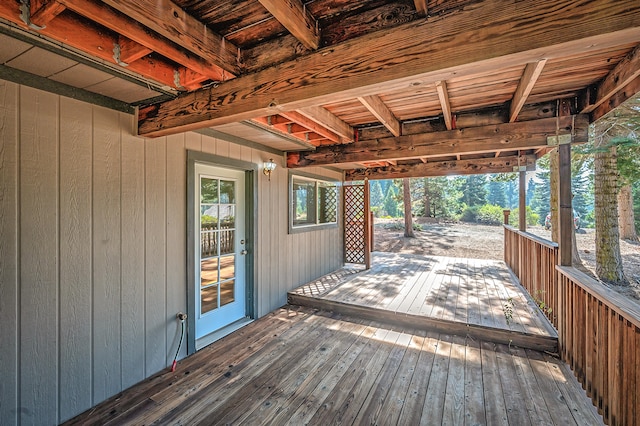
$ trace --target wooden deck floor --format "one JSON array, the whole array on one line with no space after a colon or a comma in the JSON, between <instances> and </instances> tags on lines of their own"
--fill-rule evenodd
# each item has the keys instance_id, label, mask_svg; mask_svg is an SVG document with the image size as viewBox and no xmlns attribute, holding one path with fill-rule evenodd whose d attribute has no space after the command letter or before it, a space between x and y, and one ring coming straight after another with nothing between
<instances>
[{"instance_id":1,"label":"wooden deck floor","mask_svg":"<svg viewBox=\"0 0 640 426\"><path fill-rule=\"evenodd\" d=\"M286 306L252 323L180 362L175 373L165 372L155 376L70 421L69 424L111 424L124 425L165 424L327 425L331 424L430 425L450 424L529 425L602 425L601 419L566 365L550 355L531 350L444 334L388 326L369 320L356 319L305 307Z\"/></svg>"},{"instance_id":2,"label":"wooden deck floor","mask_svg":"<svg viewBox=\"0 0 640 426\"><path fill-rule=\"evenodd\" d=\"M303 305L360 317L464 336L468 335L480 340L486 340L553 352L557 352L557 333L539 309L535 302L517 282L503 261L408 255L388 253L374 253L372 269L366 271L350 268L342 269L303 286L289 293L290 304Z\"/></svg>"}]
</instances>

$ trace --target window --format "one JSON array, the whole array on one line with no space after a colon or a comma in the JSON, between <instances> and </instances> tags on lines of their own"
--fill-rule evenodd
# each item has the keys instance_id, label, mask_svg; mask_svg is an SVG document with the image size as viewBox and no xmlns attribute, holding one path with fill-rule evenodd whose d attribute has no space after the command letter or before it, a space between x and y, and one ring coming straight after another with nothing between
<instances>
[{"instance_id":1,"label":"window","mask_svg":"<svg viewBox=\"0 0 640 426\"><path fill-rule=\"evenodd\" d=\"M290 174L290 221L289 219L290 233L298 229L313 227L315 229L320 226L337 226L338 214L338 183L336 182L306 176Z\"/></svg>"}]
</instances>

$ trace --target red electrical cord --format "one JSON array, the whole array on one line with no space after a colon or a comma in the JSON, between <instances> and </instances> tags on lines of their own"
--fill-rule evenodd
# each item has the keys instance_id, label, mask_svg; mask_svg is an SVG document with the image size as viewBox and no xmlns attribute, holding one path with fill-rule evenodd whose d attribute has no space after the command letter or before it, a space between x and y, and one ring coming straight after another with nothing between
<instances>
[{"instance_id":1,"label":"red electrical cord","mask_svg":"<svg viewBox=\"0 0 640 426\"><path fill-rule=\"evenodd\" d=\"M177 364L177 359L183 341L185 328L184 319L180 318L181 324L181 335L178 347L175 355L174 358L171 369L171 372L175 372Z\"/></svg>"}]
</instances>

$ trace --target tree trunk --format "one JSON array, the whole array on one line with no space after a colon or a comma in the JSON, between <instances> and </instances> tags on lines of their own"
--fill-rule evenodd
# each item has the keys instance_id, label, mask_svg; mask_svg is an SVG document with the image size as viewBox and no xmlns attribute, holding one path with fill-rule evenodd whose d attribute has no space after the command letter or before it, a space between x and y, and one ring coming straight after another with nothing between
<instances>
[{"instance_id":1,"label":"tree trunk","mask_svg":"<svg viewBox=\"0 0 640 426\"><path fill-rule=\"evenodd\" d=\"M635 229L633 205L633 197L631 185L623 185L618 194L618 220L620 231L620 238L625 240L638 241L638 236Z\"/></svg>"},{"instance_id":2,"label":"tree trunk","mask_svg":"<svg viewBox=\"0 0 640 426\"><path fill-rule=\"evenodd\" d=\"M410 188L410 178L403 178L403 193L404 215L405 230L404 235L406 237L414 237L412 221L411 197Z\"/></svg>"},{"instance_id":3,"label":"tree trunk","mask_svg":"<svg viewBox=\"0 0 640 426\"><path fill-rule=\"evenodd\" d=\"M599 278L606 282L619 285L628 285L624 277L619 241L617 197L618 174L615 147L610 148L597 150L594 163L595 175L595 200L596 256L596 273ZM596 135L596 148L605 148L606 144L604 136Z\"/></svg>"},{"instance_id":4,"label":"tree trunk","mask_svg":"<svg viewBox=\"0 0 640 426\"><path fill-rule=\"evenodd\" d=\"M429 193L428 186L428 178L424 178L424 217L431 217L431 206Z\"/></svg>"}]
</instances>

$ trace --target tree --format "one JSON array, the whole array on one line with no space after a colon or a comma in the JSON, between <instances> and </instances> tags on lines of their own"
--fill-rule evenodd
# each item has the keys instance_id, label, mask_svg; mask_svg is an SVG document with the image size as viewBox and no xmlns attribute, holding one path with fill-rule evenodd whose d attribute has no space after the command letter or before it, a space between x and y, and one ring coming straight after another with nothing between
<instances>
[{"instance_id":1,"label":"tree","mask_svg":"<svg viewBox=\"0 0 640 426\"><path fill-rule=\"evenodd\" d=\"M486 196L487 191L485 187L487 180L486 175L471 175L466 177L462 188L463 194L463 200L468 207L485 205L487 201Z\"/></svg>"},{"instance_id":2,"label":"tree","mask_svg":"<svg viewBox=\"0 0 640 426\"><path fill-rule=\"evenodd\" d=\"M550 210L550 172L547 170L541 170L536 173L536 178L538 181L535 186L533 196L531 202L531 206L535 213L537 213L540 217L541 224L543 224L546 216Z\"/></svg>"},{"instance_id":3,"label":"tree","mask_svg":"<svg viewBox=\"0 0 640 426\"><path fill-rule=\"evenodd\" d=\"M384 211L386 212L386 215L393 217L398 217L398 202L396 198L397 194L396 189L394 185L389 185L383 202Z\"/></svg>"},{"instance_id":4,"label":"tree","mask_svg":"<svg viewBox=\"0 0 640 426\"><path fill-rule=\"evenodd\" d=\"M487 192L486 199L489 204L502 207L504 208L508 206L505 195L506 182L492 178L490 178L487 187Z\"/></svg>"},{"instance_id":5,"label":"tree","mask_svg":"<svg viewBox=\"0 0 640 426\"><path fill-rule=\"evenodd\" d=\"M621 186L618 195L618 207L620 234L620 238L638 242L638 234L635 227L635 218L633 206L634 202L633 197L632 185L640 182L640 142L631 138L624 138L615 141L618 154L617 159L617 166L620 174Z\"/></svg>"},{"instance_id":6,"label":"tree","mask_svg":"<svg viewBox=\"0 0 640 426\"><path fill-rule=\"evenodd\" d=\"M618 178L616 145L610 143L615 131L614 126L609 127L606 122L601 122L596 131L594 147L596 151L594 160L595 184L596 250L596 273L599 278L606 282L614 284L627 284L624 276L619 241L619 234L617 204Z\"/></svg>"},{"instance_id":7,"label":"tree","mask_svg":"<svg viewBox=\"0 0 640 426\"><path fill-rule=\"evenodd\" d=\"M505 182L505 199L506 203L505 207L512 209L517 208L519 204L519 184L515 178L515 174L512 175L514 176L512 179Z\"/></svg>"},{"instance_id":8,"label":"tree","mask_svg":"<svg viewBox=\"0 0 640 426\"><path fill-rule=\"evenodd\" d=\"M407 237L413 237L415 236L413 231L412 216L411 199L410 180L409 178L403 178L403 194L404 216L404 221L405 225L404 236Z\"/></svg>"},{"instance_id":9,"label":"tree","mask_svg":"<svg viewBox=\"0 0 640 426\"><path fill-rule=\"evenodd\" d=\"M370 205L372 209L378 210L382 208L384 199L384 194L382 191L381 183L377 180L373 180L370 185L370 192L371 196L370 201Z\"/></svg>"},{"instance_id":10,"label":"tree","mask_svg":"<svg viewBox=\"0 0 640 426\"><path fill-rule=\"evenodd\" d=\"M527 207L532 205L532 201L537 185L534 179L530 178L527 184L526 195L526 203Z\"/></svg>"}]
</instances>

